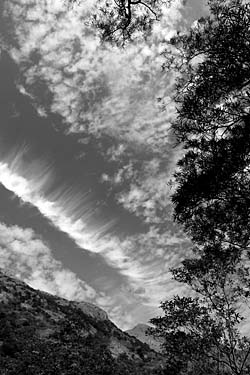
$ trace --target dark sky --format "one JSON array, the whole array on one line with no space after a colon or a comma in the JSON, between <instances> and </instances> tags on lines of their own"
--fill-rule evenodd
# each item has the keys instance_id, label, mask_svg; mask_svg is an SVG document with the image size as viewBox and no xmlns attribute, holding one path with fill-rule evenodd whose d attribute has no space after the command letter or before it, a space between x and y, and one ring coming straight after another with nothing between
<instances>
[{"instance_id":1,"label":"dark sky","mask_svg":"<svg viewBox=\"0 0 250 375\"><path fill-rule=\"evenodd\" d=\"M33 286L70 299L83 299L102 306L120 327L128 328L157 314L160 301L180 289L170 279L168 268L179 263L190 247L180 229L173 223L169 181L181 150L174 148L169 123L176 113L171 98L175 76L171 73L162 71L164 39L169 38L175 30L191 24L205 10L201 1L190 1L184 6L176 0L148 41L131 45L123 50L108 46L101 46L93 31L85 25L86 9L66 10L61 0L39 2L32 0L15 1L9 0L1 4L0 109L1 113L0 142L0 265ZM168 106L164 112L159 108L157 97L164 97Z\"/></svg>"}]
</instances>

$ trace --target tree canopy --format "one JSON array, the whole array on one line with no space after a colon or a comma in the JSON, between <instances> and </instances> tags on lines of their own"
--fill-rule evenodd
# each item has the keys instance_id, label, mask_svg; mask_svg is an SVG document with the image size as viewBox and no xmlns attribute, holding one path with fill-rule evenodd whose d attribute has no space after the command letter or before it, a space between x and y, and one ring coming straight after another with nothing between
<instances>
[{"instance_id":1,"label":"tree canopy","mask_svg":"<svg viewBox=\"0 0 250 375\"><path fill-rule=\"evenodd\" d=\"M177 81L175 97L177 108L177 117L172 126L178 143L182 144L185 152L183 157L179 160L175 178L175 191L172 198L174 206L176 221L180 223L193 242L193 256L183 261L181 266L172 270L173 278L187 286L189 297L177 296L161 304L165 316L152 319L155 334L164 338L164 350L167 360L168 374L233 374L238 375L249 374L250 369L249 365L250 340L242 334L240 328L248 310L250 275L249 229L250 225L250 166L250 44L250 5L247 1L235 0L226 1L210 0L210 15L197 21L188 33L176 35L171 41L178 59L169 57L166 65L178 67L180 75Z\"/></svg>"},{"instance_id":2,"label":"tree canopy","mask_svg":"<svg viewBox=\"0 0 250 375\"><path fill-rule=\"evenodd\" d=\"M181 52L183 57L182 74L178 81L175 99L177 104L178 115L173 127L177 140L183 144L186 150L185 156L178 163L179 170L176 174L177 189L173 197L176 220L184 225L188 234L197 242L220 240L244 247L248 246L249 240L249 198L250 116L250 50L249 46L250 34L250 5L243 1L233 0L229 2L210 1L211 9L211 15L198 21L196 26L187 34L174 37L172 42Z\"/></svg>"}]
</instances>

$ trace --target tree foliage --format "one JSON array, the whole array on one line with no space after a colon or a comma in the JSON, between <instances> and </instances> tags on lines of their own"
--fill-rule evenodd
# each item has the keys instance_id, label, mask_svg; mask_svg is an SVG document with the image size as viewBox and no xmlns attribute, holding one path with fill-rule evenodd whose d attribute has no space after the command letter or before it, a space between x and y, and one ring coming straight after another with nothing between
<instances>
[{"instance_id":1,"label":"tree foliage","mask_svg":"<svg viewBox=\"0 0 250 375\"><path fill-rule=\"evenodd\" d=\"M151 319L151 323L156 327L151 331L155 335L164 339L163 349L166 356L167 370L177 375L188 374L192 375L201 374L235 374L239 375L248 374L250 370L249 354L250 350L250 340L241 333L240 326L244 319L248 306L249 289L245 287L249 282L250 264L245 262L242 253L239 249L234 248L234 252L223 249L218 244L201 249L197 249L194 257L183 261L181 266L172 270L173 275L175 280L186 284L191 292L189 297L177 296L160 304L165 316Z\"/></svg>"},{"instance_id":2,"label":"tree foliage","mask_svg":"<svg viewBox=\"0 0 250 375\"><path fill-rule=\"evenodd\" d=\"M194 241L199 242L219 240L246 248L249 243L250 206L249 198L250 124L250 49L249 45L250 35L250 3L238 0L226 1L210 1L211 9L211 15L198 21L196 26L186 35L179 35L171 41L181 52L183 73L177 84L176 100L178 107L178 116L173 126L178 142L182 142L186 150L184 157L178 162L179 170L176 174L177 189L173 197L176 218L185 228Z\"/></svg>"},{"instance_id":3,"label":"tree foliage","mask_svg":"<svg viewBox=\"0 0 250 375\"><path fill-rule=\"evenodd\" d=\"M162 7L170 4L171 0L96 0L96 11L91 13L90 21L97 30L98 31L102 41L111 43L119 46L123 46L128 42L130 42L139 36L146 37L151 32L154 22L159 20L162 14ZM77 0L69 0L71 4L77 2Z\"/></svg>"},{"instance_id":4,"label":"tree foliage","mask_svg":"<svg viewBox=\"0 0 250 375\"><path fill-rule=\"evenodd\" d=\"M210 0L210 16L200 19L187 34L177 34L171 42L175 49L175 57L169 57L166 65L178 67L180 75L177 81L175 98L177 105L177 117L173 125L177 141L184 146L184 155L179 161L175 176L176 188L173 198L176 219L193 241L193 257L183 261L181 267L171 270L176 281L186 284L190 297L177 296L161 304L165 316L152 319L155 334L164 338L164 350L167 360L167 374L230 374L241 375L250 373L250 340L242 334L240 328L248 309L250 277L249 229L250 219L250 90L250 5L247 1L235 0L226 1Z\"/></svg>"}]
</instances>

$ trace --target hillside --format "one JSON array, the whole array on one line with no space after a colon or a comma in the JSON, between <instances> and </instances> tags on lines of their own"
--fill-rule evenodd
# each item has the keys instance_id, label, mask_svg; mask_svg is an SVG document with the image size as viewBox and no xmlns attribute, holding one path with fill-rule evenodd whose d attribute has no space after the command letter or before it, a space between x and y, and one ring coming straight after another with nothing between
<instances>
[{"instance_id":1,"label":"hillside","mask_svg":"<svg viewBox=\"0 0 250 375\"><path fill-rule=\"evenodd\" d=\"M134 336L135 337L142 342L148 344L150 348L158 352L161 352L161 348L162 340L161 342L160 338L157 338L147 332L150 327L151 326L149 326L145 324L138 324L132 329L126 331L130 336Z\"/></svg>"},{"instance_id":2,"label":"hillside","mask_svg":"<svg viewBox=\"0 0 250 375\"><path fill-rule=\"evenodd\" d=\"M92 304L69 301L31 288L24 283L9 276L0 271L0 363L1 375L14 375L18 374L27 375L57 375L98 375L161 374L159 369L162 358L145 344L117 328L109 319L105 312Z\"/></svg>"}]
</instances>

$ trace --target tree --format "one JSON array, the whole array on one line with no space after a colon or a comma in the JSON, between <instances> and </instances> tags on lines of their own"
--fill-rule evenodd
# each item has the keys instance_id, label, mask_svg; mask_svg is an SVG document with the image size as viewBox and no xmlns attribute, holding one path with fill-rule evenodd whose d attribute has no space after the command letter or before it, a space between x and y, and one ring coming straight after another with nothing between
<instances>
[{"instance_id":1,"label":"tree","mask_svg":"<svg viewBox=\"0 0 250 375\"><path fill-rule=\"evenodd\" d=\"M90 20L92 24L98 31L102 41L111 43L116 45L123 46L128 42L130 42L140 35L147 36L150 32L155 21L159 20L162 14L162 7L170 4L171 0L105 0L107 1L97 0L96 5L97 11L92 13ZM71 4L77 2L77 0L69 0Z\"/></svg>"},{"instance_id":2,"label":"tree","mask_svg":"<svg viewBox=\"0 0 250 375\"><path fill-rule=\"evenodd\" d=\"M176 219L193 241L193 258L184 260L181 267L172 270L174 279L187 285L190 297L175 297L161 304L165 316L150 320L155 326L154 333L164 338L164 349L167 360L167 374L232 374L239 375L248 374L250 370L249 363L250 341L240 333L240 326L247 308L250 280L249 268L250 180L250 43L250 4L245 1L237 0L226 1L210 0L210 15L199 20L188 33L182 35L178 34L170 41L175 50L174 58L168 55L166 65L178 67L180 75L177 81L175 98L178 114L173 126L177 141L183 145L185 153L179 162L175 178L176 188L173 198Z\"/></svg>"},{"instance_id":3,"label":"tree","mask_svg":"<svg viewBox=\"0 0 250 375\"><path fill-rule=\"evenodd\" d=\"M156 326L150 332L164 340L163 351L166 357L166 373L180 375L184 374L195 375L223 374L248 375L250 370L250 340L240 333L240 325L244 319L243 312L246 314L247 302L245 285L245 279L249 279L249 264L245 265L238 249L234 248L234 258L231 253L218 248L218 246L209 248L199 257L184 260L181 267L172 270L175 280L186 284L192 290L192 296L184 297L177 296L160 304L165 316L151 319L151 323Z\"/></svg>"},{"instance_id":4,"label":"tree","mask_svg":"<svg viewBox=\"0 0 250 375\"><path fill-rule=\"evenodd\" d=\"M196 26L186 35L178 35L172 39L172 43L178 51L181 58L181 69L182 73L177 83L175 99L177 104L178 115L173 127L178 142L183 144L186 151L184 156L178 163L179 170L175 174L177 188L173 196L176 220L183 225L186 231L195 242L202 243L217 240L224 242L224 246L233 244L245 249L249 245L250 203L249 199L250 183L249 165L250 159L250 55L250 4L242 0L220 1L210 1L211 15L198 21Z\"/></svg>"}]
</instances>

